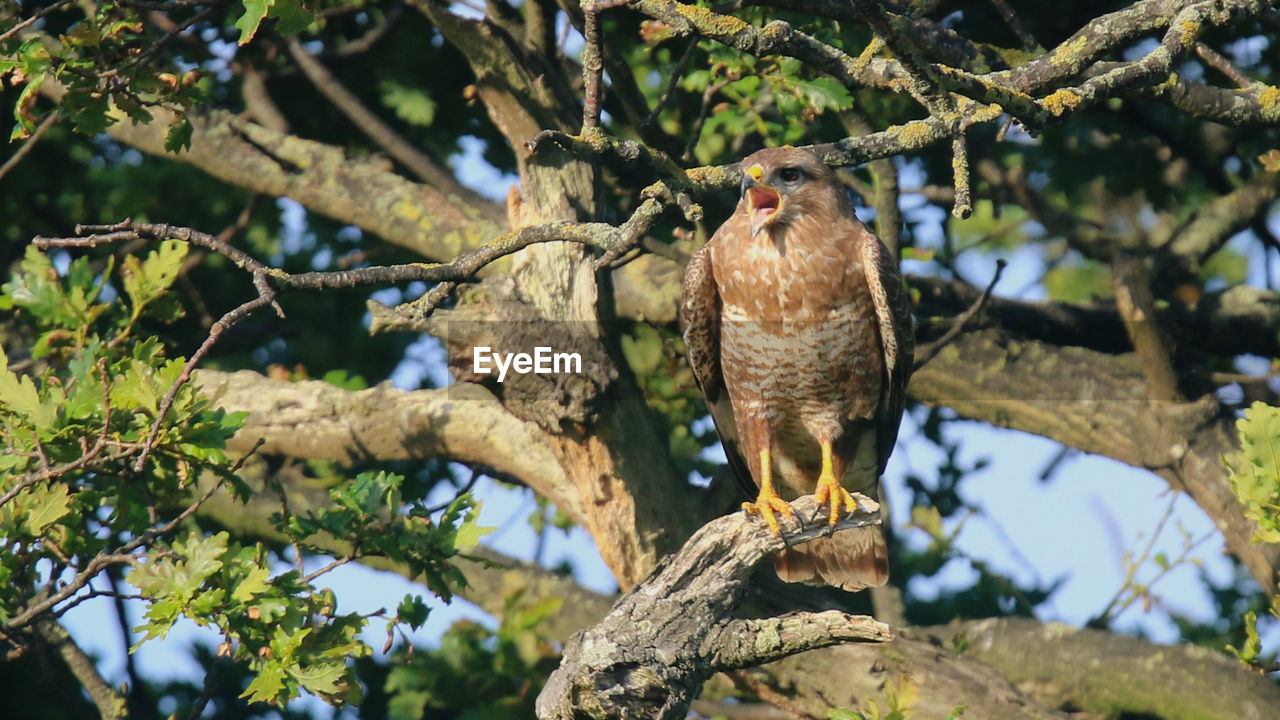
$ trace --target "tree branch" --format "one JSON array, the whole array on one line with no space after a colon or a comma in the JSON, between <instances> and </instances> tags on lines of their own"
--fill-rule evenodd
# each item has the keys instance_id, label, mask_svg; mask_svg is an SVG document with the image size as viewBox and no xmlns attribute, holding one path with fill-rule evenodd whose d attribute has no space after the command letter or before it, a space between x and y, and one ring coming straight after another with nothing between
<instances>
[{"instance_id":1,"label":"tree branch","mask_svg":"<svg viewBox=\"0 0 1280 720\"><path fill-rule=\"evenodd\" d=\"M286 41L288 51L301 71L318 91L323 95L368 137L422 180L440 191L454 196L469 206L482 207L493 204L478 193L462 185L448 168L441 168L436 161L410 143L374 113L353 93L349 90L315 57L310 54L295 37Z\"/></svg>"},{"instance_id":2,"label":"tree branch","mask_svg":"<svg viewBox=\"0 0 1280 720\"><path fill-rule=\"evenodd\" d=\"M1043 704L1050 707L1070 706L1102 716L1130 714L1174 720L1225 716L1237 720L1264 720L1273 716L1280 703L1280 687L1262 675L1251 672L1226 654L1190 644L1167 646L1112 633L1012 617L965 622L917 631L946 644L957 638L966 649L963 654L990 664Z\"/></svg>"},{"instance_id":3,"label":"tree branch","mask_svg":"<svg viewBox=\"0 0 1280 720\"><path fill-rule=\"evenodd\" d=\"M820 523L801 528L790 522L782 535L774 535L761 523L741 512L711 521L691 537L679 554L666 558L652 575L620 599L605 620L567 642L560 668L551 677L537 701L538 718L684 718L688 705L711 675L721 670L755 665L807 649L849 640L884 641L890 637L888 628L869 618L852 618L841 613L799 614L782 619L745 621L732 616L757 565L783 548L831 531ZM859 510L840 521L834 531L879 523L878 504L859 496ZM817 507L811 496L793 502L798 517L812 517ZM743 637L735 632L758 633Z\"/></svg>"},{"instance_id":4,"label":"tree branch","mask_svg":"<svg viewBox=\"0 0 1280 720\"><path fill-rule=\"evenodd\" d=\"M55 649L66 663L72 673L89 695L103 720L125 720L128 716L128 708L126 698L108 685L99 672L93 659L84 652L65 629L55 621L48 621L37 624L36 631L43 640Z\"/></svg>"},{"instance_id":5,"label":"tree branch","mask_svg":"<svg viewBox=\"0 0 1280 720\"><path fill-rule=\"evenodd\" d=\"M148 153L194 165L222 181L266 195L290 197L312 210L342 222L355 224L391 243L418 253L428 259L447 260L500 234L505 228L504 210L493 202L473 207L459 198L424 184L414 183L390 171L384 161L351 159L339 148L273 131L221 110L187 114L193 125L190 150L174 154L164 150L165 133L176 118L171 111L158 107L148 109L155 119L147 125L136 125L124 120L107 129L112 138ZM59 101L65 91L51 79L41 86L41 91Z\"/></svg>"}]
</instances>

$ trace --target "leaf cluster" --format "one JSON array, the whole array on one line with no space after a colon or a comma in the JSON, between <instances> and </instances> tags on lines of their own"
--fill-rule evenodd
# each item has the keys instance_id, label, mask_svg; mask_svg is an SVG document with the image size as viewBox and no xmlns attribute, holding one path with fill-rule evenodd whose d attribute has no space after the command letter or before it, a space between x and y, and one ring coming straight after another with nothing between
<instances>
[{"instance_id":1,"label":"leaf cluster","mask_svg":"<svg viewBox=\"0 0 1280 720\"><path fill-rule=\"evenodd\" d=\"M0 287L0 305L35 331L29 352L16 361L0 348L0 423L5 439L0 461L0 534L7 550L0 558L0 621L10 638L92 596L116 593L91 585L102 568L128 564L127 579L146 604L135 647L166 636L182 618L214 629L224 638L217 654L247 666L253 674L241 698L279 705L305 691L339 704L359 701L363 691L350 660L373 652L359 635L369 620L356 613L337 613L334 593L315 584L328 570L354 558L377 556L405 563L446 601L466 582L449 560L472 547L488 529L477 526L478 505L465 492L438 512L401 496L402 476L368 471L331 489L331 506L303 515L281 512L276 527L299 552L331 552L335 543L351 549L341 558L314 572L279 567L278 557L261 544L241 545L225 533L202 532L191 513L226 483L242 501L252 494L225 447L245 417L218 409L185 380L185 359L169 356L160 338L140 336L140 321L172 322L184 314L172 291L189 251L187 244L169 240L142 258L130 255L96 264L84 256L69 262L30 247L9 282ZM416 629L426 620L427 607L419 597L407 597L386 621L389 636L402 624Z\"/></svg>"}]
</instances>

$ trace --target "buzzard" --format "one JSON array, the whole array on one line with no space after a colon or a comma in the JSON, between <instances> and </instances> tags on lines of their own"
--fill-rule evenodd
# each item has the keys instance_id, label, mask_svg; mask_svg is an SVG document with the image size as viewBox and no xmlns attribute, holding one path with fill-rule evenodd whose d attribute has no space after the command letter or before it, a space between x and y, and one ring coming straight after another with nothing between
<instances>
[{"instance_id":1,"label":"buzzard","mask_svg":"<svg viewBox=\"0 0 1280 720\"><path fill-rule=\"evenodd\" d=\"M897 437L913 357L912 321L896 262L882 242L857 219L845 188L831 169L809 152L793 148L769 148L743 159L744 179L737 209L690 261L684 281L681 318L689 361L709 406L735 474L759 487L757 501L743 503L744 511L761 514L772 530L778 532L777 514L794 515L788 501L808 492L829 509L830 524L857 507L850 490L873 496ZM851 529L787 549L776 558L775 567L783 581L827 584L851 591L885 583L888 574L887 549L879 526Z\"/></svg>"}]
</instances>

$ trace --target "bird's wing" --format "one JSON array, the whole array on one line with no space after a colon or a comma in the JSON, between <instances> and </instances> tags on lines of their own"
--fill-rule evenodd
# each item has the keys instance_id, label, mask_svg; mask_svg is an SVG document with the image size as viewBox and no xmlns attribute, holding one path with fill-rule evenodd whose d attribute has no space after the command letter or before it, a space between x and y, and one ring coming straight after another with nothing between
<instances>
[{"instance_id":1,"label":"bird's wing","mask_svg":"<svg viewBox=\"0 0 1280 720\"><path fill-rule=\"evenodd\" d=\"M866 236L862 245L862 258L866 277L873 300L883 356L885 376L876 420L879 473L883 473L896 441L906 399L906 386L913 368L914 350L914 326L909 303L895 259L877 236L865 229Z\"/></svg>"},{"instance_id":2,"label":"bird's wing","mask_svg":"<svg viewBox=\"0 0 1280 720\"><path fill-rule=\"evenodd\" d=\"M722 306L714 275L711 253L714 238L693 255L687 267L683 286L680 318L687 356L696 381L703 394L720 438L731 469L738 482L750 493L754 492L755 485L741 450L737 428L728 394L725 389L720 358L720 333Z\"/></svg>"}]
</instances>

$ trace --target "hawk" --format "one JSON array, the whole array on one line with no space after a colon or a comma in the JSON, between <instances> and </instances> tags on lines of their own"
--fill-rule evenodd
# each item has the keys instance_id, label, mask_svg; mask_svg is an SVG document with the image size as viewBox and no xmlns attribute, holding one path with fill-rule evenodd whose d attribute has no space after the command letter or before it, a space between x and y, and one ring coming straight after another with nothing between
<instances>
[{"instance_id":1,"label":"hawk","mask_svg":"<svg viewBox=\"0 0 1280 720\"><path fill-rule=\"evenodd\" d=\"M769 148L743 159L744 177L737 209L689 262L683 286L681 320L688 358L736 474L758 486L757 501L743 503L744 511L760 514L775 533L779 531L776 514L794 515L787 501L812 492L832 524L856 506L850 490L873 496L896 441L914 349L912 319L895 260L880 240L857 219L845 188L831 169L809 152L793 148ZM888 577L887 548L879 526L847 530L782 551L774 565L783 581L827 584L851 591L884 584Z\"/></svg>"}]
</instances>

